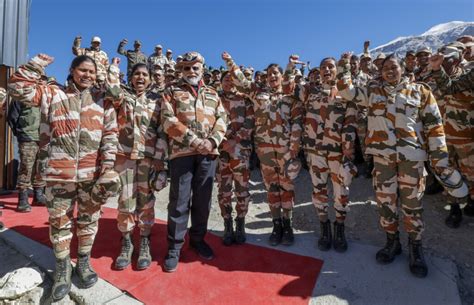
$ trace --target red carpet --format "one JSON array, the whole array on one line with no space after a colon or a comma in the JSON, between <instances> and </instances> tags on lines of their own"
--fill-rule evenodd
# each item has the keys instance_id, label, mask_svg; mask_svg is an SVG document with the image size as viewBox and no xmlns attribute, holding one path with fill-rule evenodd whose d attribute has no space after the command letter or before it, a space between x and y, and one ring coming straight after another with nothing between
<instances>
[{"instance_id":1,"label":"red carpet","mask_svg":"<svg viewBox=\"0 0 474 305\"><path fill-rule=\"evenodd\" d=\"M280 251L247 244L239 246L225 247L218 236L208 234L206 240L213 248L216 255L214 260L204 261L185 245L177 272L169 274L162 271L163 260L166 253L166 224L158 220L153 229L152 236L152 265L147 271L136 271L134 265L123 271L112 270L113 261L120 249L120 234L116 227L116 209L104 208L104 213L100 221L99 230L92 253L92 264L101 277L121 289L127 291L145 304L181 304L185 305L196 304L247 304L308 304L311 295L323 262L313 258L291 254ZM0 197L0 202L6 204L0 221L4 222L5 226L41 243L51 246L48 235L47 210L43 207L34 207L31 213L21 214L14 211L17 203L16 194ZM135 252L138 252L138 235L135 239ZM76 249L75 239L71 249ZM71 255L75 257L75 250Z\"/></svg>"}]
</instances>

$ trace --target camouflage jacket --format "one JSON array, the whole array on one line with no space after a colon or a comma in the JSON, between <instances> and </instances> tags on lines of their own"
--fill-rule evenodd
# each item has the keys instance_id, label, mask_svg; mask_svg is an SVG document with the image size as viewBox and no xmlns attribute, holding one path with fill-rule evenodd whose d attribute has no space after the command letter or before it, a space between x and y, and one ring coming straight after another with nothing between
<instances>
[{"instance_id":1,"label":"camouflage jacket","mask_svg":"<svg viewBox=\"0 0 474 305\"><path fill-rule=\"evenodd\" d=\"M4 104L6 101L7 97L7 93L5 89L1 87L0 88L0 109L3 109L4 105Z\"/></svg>"},{"instance_id":2,"label":"camouflage jacket","mask_svg":"<svg viewBox=\"0 0 474 305\"><path fill-rule=\"evenodd\" d=\"M453 94L460 93L466 91L474 92L474 69L468 71L458 77L454 79L447 75L443 68L439 69L441 70L431 73L438 86L440 90L443 94Z\"/></svg>"},{"instance_id":3,"label":"camouflage jacket","mask_svg":"<svg viewBox=\"0 0 474 305\"><path fill-rule=\"evenodd\" d=\"M161 106L161 102L160 95L149 90L137 97L133 90L122 86L123 98L114 101L114 106L117 112L118 138L118 150L117 154L123 155L132 160L144 159L145 157L154 159L154 163L157 170L166 169L166 164L168 149L166 136L162 131L160 122Z\"/></svg>"},{"instance_id":4,"label":"camouflage jacket","mask_svg":"<svg viewBox=\"0 0 474 305\"><path fill-rule=\"evenodd\" d=\"M148 57L148 64L150 71L153 71L155 66L157 65L164 69L164 65L167 64L168 64L168 60L165 55L158 55L155 53L154 53Z\"/></svg>"},{"instance_id":5,"label":"camouflage jacket","mask_svg":"<svg viewBox=\"0 0 474 305\"><path fill-rule=\"evenodd\" d=\"M77 56L86 55L94 59L97 66L97 71L98 79L103 80L106 78L109 65L109 61L108 56L106 52L102 50L94 50L91 48L80 48L81 40L76 38L74 41L72 49L73 54Z\"/></svg>"},{"instance_id":6,"label":"camouflage jacket","mask_svg":"<svg viewBox=\"0 0 474 305\"><path fill-rule=\"evenodd\" d=\"M254 141L257 146L268 147L287 147L292 154L296 155L299 151L302 131L303 109L301 104L293 95L294 82L289 78L293 73L290 71L286 71L284 85L282 90L275 90L268 87L261 87L248 80L237 65L231 59L225 63L232 74L233 81L238 91L246 95L253 103L255 122Z\"/></svg>"},{"instance_id":7,"label":"camouflage jacket","mask_svg":"<svg viewBox=\"0 0 474 305\"><path fill-rule=\"evenodd\" d=\"M254 127L254 115L252 103L242 95L231 92L225 92L221 91L219 95L225 110L227 113L227 129L225 137L222 144L225 142L233 144L231 151L226 151L232 159L248 159L250 155L252 147L252 135ZM219 153L223 153L222 148Z\"/></svg>"},{"instance_id":8,"label":"camouflage jacket","mask_svg":"<svg viewBox=\"0 0 474 305\"><path fill-rule=\"evenodd\" d=\"M352 102L342 101L342 97L338 94L331 98L331 91L335 92L336 88L324 83L321 87L297 86L295 92L295 97L302 102L305 108L303 143L306 152L323 154L326 152L337 152L341 153L345 150L353 149L356 135L356 126L357 106Z\"/></svg>"},{"instance_id":9,"label":"camouflage jacket","mask_svg":"<svg viewBox=\"0 0 474 305\"><path fill-rule=\"evenodd\" d=\"M440 87L440 92L445 93L442 97L441 109L446 137L450 143L461 145L465 143L465 140L474 141L474 91L465 89L465 90L454 92L445 89L445 82L439 79L442 77L448 77L443 70L444 76L440 73L434 75L433 77ZM449 78L455 79L459 79L461 76L466 74L460 69L449 76Z\"/></svg>"},{"instance_id":10,"label":"camouflage jacket","mask_svg":"<svg viewBox=\"0 0 474 305\"><path fill-rule=\"evenodd\" d=\"M199 86L196 89L181 79L175 84L168 86L162 94L163 99L161 115L162 123L164 132L168 135L170 154L170 159L178 157L200 154L190 144L197 139L209 139L214 142L215 148L211 154L218 155L218 148L225 136L227 115L219 97L215 90L207 86L201 81Z\"/></svg>"},{"instance_id":11,"label":"camouflage jacket","mask_svg":"<svg viewBox=\"0 0 474 305\"><path fill-rule=\"evenodd\" d=\"M441 116L435 98L427 85L410 82L405 77L397 86L392 86L384 82L374 83L366 87L357 87L352 85L349 70L350 66L348 62L338 67L339 79L337 86L342 97L347 100L352 100L368 108L368 133L366 137L366 153L396 161L400 160L417 161L426 161L429 155L432 167L436 169L448 168L448 154Z\"/></svg>"},{"instance_id":12,"label":"camouflage jacket","mask_svg":"<svg viewBox=\"0 0 474 305\"><path fill-rule=\"evenodd\" d=\"M53 83L49 84L39 83L47 63L38 57L34 57L26 65L22 65L9 80L9 94L17 100L27 105L36 106L41 108L40 144L42 159L41 173L46 181L63 181L74 182L89 181L97 178L102 167L112 168L114 164L117 150L117 128L116 115L111 102L119 97L118 67L110 66L109 82L102 89L95 87L80 91L72 84L67 89Z\"/></svg>"},{"instance_id":13,"label":"camouflage jacket","mask_svg":"<svg viewBox=\"0 0 474 305\"><path fill-rule=\"evenodd\" d=\"M124 48L125 44L121 42L118 47L117 52L122 55L127 57L127 76L130 77L131 70L134 65L138 63L142 63L147 64L147 56L142 52L141 51L137 52L133 50L124 50Z\"/></svg>"}]
</instances>

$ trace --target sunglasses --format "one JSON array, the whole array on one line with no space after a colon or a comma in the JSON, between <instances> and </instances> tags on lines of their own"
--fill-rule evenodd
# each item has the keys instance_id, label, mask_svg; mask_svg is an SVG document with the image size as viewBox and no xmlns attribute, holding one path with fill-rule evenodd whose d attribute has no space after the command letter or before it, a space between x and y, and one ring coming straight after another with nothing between
<instances>
[{"instance_id":1,"label":"sunglasses","mask_svg":"<svg viewBox=\"0 0 474 305\"><path fill-rule=\"evenodd\" d=\"M200 70L200 67L196 66L185 66L184 68L183 66L183 71L191 71L191 69L196 72Z\"/></svg>"}]
</instances>

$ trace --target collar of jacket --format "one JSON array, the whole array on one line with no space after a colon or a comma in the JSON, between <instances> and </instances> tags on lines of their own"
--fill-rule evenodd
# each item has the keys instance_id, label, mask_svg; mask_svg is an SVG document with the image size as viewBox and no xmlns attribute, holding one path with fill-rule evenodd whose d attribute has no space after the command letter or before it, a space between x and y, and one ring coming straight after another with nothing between
<instances>
[{"instance_id":1,"label":"collar of jacket","mask_svg":"<svg viewBox=\"0 0 474 305\"><path fill-rule=\"evenodd\" d=\"M182 78L181 78L178 83L177 85L180 87L184 87L185 88L192 93L194 97L197 97L202 88L207 88L207 87L202 79L199 81L198 86L198 90L196 91L193 86L188 83Z\"/></svg>"},{"instance_id":2,"label":"collar of jacket","mask_svg":"<svg viewBox=\"0 0 474 305\"><path fill-rule=\"evenodd\" d=\"M392 85L388 83L384 80L382 83L382 85L386 92L390 94L390 93L397 92L402 88L406 87L406 86L409 82L409 81L408 77L402 77L400 81L397 85Z\"/></svg>"},{"instance_id":3,"label":"collar of jacket","mask_svg":"<svg viewBox=\"0 0 474 305\"><path fill-rule=\"evenodd\" d=\"M152 88L152 87L151 83L139 96L134 89L130 86L123 86L123 89L127 91L130 94L137 97L140 97L147 94Z\"/></svg>"},{"instance_id":4,"label":"collar of jacket","mask_svg":"<svg viewBox=\"0 0 474 305\"><path fill-rule=\"evenodd\" d=\"M93 88L93 86L90 87L81 91L79 90L73 81L71 81L67 88L67 92L72 93L74 93L78 95L82 95L87 92L90 92L91 88Z\"/></svg>"}]
</instances>

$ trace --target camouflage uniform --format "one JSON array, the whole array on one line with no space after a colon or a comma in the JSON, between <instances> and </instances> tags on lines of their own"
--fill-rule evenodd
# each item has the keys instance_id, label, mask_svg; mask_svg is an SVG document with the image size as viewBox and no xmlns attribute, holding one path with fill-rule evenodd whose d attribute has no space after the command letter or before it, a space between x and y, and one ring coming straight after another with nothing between
<instances>
[{"instance_id":1,"label":"camouflage uniform","mask_svg":"<svg viewBox=\"0 0 474 305\"><path fill-rule=\"evenodd\" d=\"M124 42L120 42L117 51L120 54L127 57L127 78L130 79L131 75L131 70L134 65L138 63L142 63L147 64L147 57L143 52L139 51L137 52L133 50L124 50L125 43Z\"/></svg>"},{"instance_id":2,"label":"camouflage uniform","mask_svg":"<svg viewBox=\"0 0 474 305\"><path fill-rule=\"evenodd\" d=\"M33 188L41 188L45 187L45 183L42 178L38 166L38 159L39 147L38 142L32 141L26 142L19 142L20 166L18 171L18 175L17 188L19 191L26 190L33 186Z\"/></svg>"},{"instance_id":3,"label":"camouflage uniform","mask_svg":"<svg viewBox=\"0 0 474 305\"><path fill-rule=\"evenodd\" d=\"M168 60L165 55L159 55L156 53L152 53L148 58L148 64L150 71L153 71L154 70L156 66L161 66L159 67L164 68L165 64L169 64Z\"/></svg>"},{"instance_id":4,"label":"camouflage uniform","mask_svg":"<svg viewBox=\"0 0 474 305\"><path fill-rule=\"evenodd\" d=\"M294 182L286 176L284 172L286 161L290 160L292 156L297 156L300 149L300 139L302 131L302 114L303 110L300 102L289 93L293 92L290 81L291 71L285 71L285 87L281 90L274 90L268 87L260 87L246 78L234 61L230 60L225 63L232 74L232 78L237 89L248 97L253 103L255 122L254 141L267 194L270 208L292 209L294 202Z\"/></svg>"},{"instance_id":5,"label":"camouflage uniform","mask_svg":"<svg viewBox=\"0 0 474 305\"><path fill-rule=\"evenodd\" d=\"M81 39L75 38L72 49L73 54L77 56L84 55L91 57L95 62L97 66L97 77L98 81L105 81L109 65L109 61L107 53L101 49L95 50L91 48L80 48L81 43Z\"/></svg>"},{"instance_id":6,"label":"camouflage uniform","mask_svg":"<svg viewBox=\"0 0 474 305\"><path fill-rule=\"evenodd\" d=\"M227 143L231 145L230 151L219 150L220 154L217 174L218 186L218 201L222 217L227 218L231 218L232 206L231 200L233 184L235 183L235 195L237 199L237 203L236 207L237 217L245 217L247 213L250 199L249 186L250 171L249 167L249 163L252 146L251 139L254 126L253 108L251 103L242 95L229 92L221 92L220 97L224 107L228 115L226 138L221 144Z\"/></svg>"},{"instance_id":7,"label":"camouflage uniform","mask_svg":"<svg viewBox=\"0 0 474 305\"><path fill-rule=\"evenodd\" d=\"M374 156L374 186L380 214L380 222L386 233L394 233L398 231L398 222L397 201L399 197L402 206L405 228L413 240L419 240L423 231L422 210L421 198L425 187L425 176L424 161L428 161L428 154L433 169L439 174L448 168L448 154L442 121L434 96L426 85L414 83L405 78L397 85L393 86L383 82L366 87L356 87L352 85L349 72L350 66L348 62L338 68L341 73L339 75L338 88L342 97L348 100L352 100L361 105L368 108L368 127L369 133L366 139L366 153Z\"/></svg>"},{"instance_id":8,"label":"camouflage uniform","mask_svg":"<svg viewBox=\"0 0 474 305\"><path fill-rule=\"evenodd\" d=\"M357 108L353 102L343 102L341 96L337 95L335 87L324 83L321 88L313 88L306 86L298 86L295 91L295 97L304 104L306 112L304 120L304 128L303 141L312 181L313 187L312 201L318 212L321 221L325 222L328 215L328 177L332 181L334 197L334 208L336 212L336 219L341 222L345 220L346 208L349 201L349 185L345 185L339 175L344 150L353 150L355 140Z\"/></svg>"},{"instance_id":9,"label":"camouflage uniform","mask_svg":"<svg viewBox=\"0 0 474 305\"><path fill-rule=\"evenodd\" d=\"M113 102L117 112L117 122L119 132L117 158L115 165L115 169L120 175L122 186L122 192L119 198L117 222L119 230L123 233L131 232L135 225L135 216L137 214L141 236L148 236L155 221L154 213L155 195L149 184L150 171L154 169L158 172L167 169L166 161L168 148L165 134L161 131L160 122L160 116L161 104L160 95L149 90L138 97L131 89L123 89L123 99Z\"/></svg>"},{"instance_id":10,"label":"camouflage uniform","mask_svg":"<svg viewBox=\"0 0 474 305\"><path fill-rule=\"evenodd\" d=\"M443 69L440 70L435 72L434 71L432 75L440 89L444 94L454 94L462 92L467 90L473 93L474 89L474 69L468 71L461 75L456 79L452 79L445 73Z\"/></svg>"},{"instance_id":11,"label":"camouflage uniform","mask_svg":"<svg viewBox=\"0 0 474 305\"><path fill-rule=\"evenodd\" d=\"M440 87L440 92L445 93L443 97L443 121L451 164L460 170L468 184L469 188L470 198L474 200L474 92L471 90L465 90L454 93L450 90L446 89L445 83L440 77L445 77L440 72L434 74L434 79ZM457 72L449 77L457 80L463 74L460 68Z\"/></svg>"},{"instance_id":12,"label":"camouflage uniform","mask_svg":"<svg viewBox=\"0 0 474 305\"><path fill-rule=\"evenodd\" d=\"M117 128L115 112L110 102L119 96L118 68L114 66L109 67L115 72L111 74L105 90L94 87L80 92L73 83L68 88L63 88L56 84L42 84L38 81L44 73L44 69L47 64L42 58L37 56L30 60L26 65L22 65L9 81L9 92L13 98L28 105L40 107L41 111L40 138L40 147L42 155L41 172L47 183L45 195L46 195L50 226L50 238L57 258L62 259L68 256L72 234L71 229L75 202L78 202L77 234L79 238L79 253L88 253L94 240L97 229L100 207L95 207L90 198L90 191L101 171L113 168L117 147Z\"/></svg>"},{"instance_id":13,"label":"camouflage uniform","mask_svg":"<svg viewBox=\"0 0 474 305\"><path fill-rule=\"evenodd\" d=\"M365 140L367 132L367 109L359 106L358 110L357 119L357 135L359 139L363 156L365 162L369 162L371 157L365 153ZM352 80L355 86L363 87L368 85L368 83L372 80L371 76L361 71L360 70L358 74L352 77Z\"/></svg>"}]
</instances>

